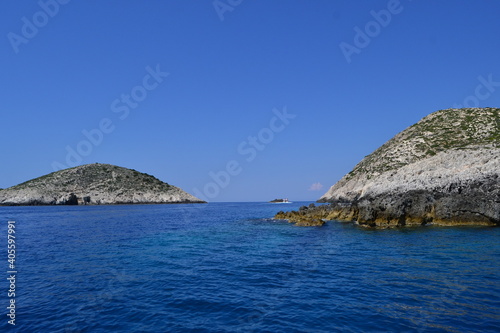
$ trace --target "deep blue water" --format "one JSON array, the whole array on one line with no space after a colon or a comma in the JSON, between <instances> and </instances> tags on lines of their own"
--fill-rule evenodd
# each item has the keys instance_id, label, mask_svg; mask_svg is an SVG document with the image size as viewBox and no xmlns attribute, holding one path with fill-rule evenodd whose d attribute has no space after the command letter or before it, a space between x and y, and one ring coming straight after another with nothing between
<instances>
[{"instance_id":1,"label":"deep blue water","mask_svg":"<svg viewBox=\"0 0 500 333\"><path fill-rule=\"evenodd\" d=\"M7 317L7 220L15 220L17 241L16 324L14 331L27 332L380 332L500 332L500 228L447 228L431 227L397 230L367 230L348 223L330 222L324 227L300 228L284 222L267 219L282 209L296 209L304 203L284 204L254 203L212 203L207 205L161 205L58 207L0 207L0 236L2 277L0 287L0 331L12 330Z\"/></svg>"}]
</instances>

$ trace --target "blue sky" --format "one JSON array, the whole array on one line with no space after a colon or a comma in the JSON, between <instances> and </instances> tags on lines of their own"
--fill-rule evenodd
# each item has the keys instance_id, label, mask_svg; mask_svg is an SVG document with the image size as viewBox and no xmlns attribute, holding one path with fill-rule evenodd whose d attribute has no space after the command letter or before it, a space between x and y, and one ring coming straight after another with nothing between
<instances>
[{"instance_id":1,"label":"blue sky","mask_svg":"<svg viewBox=\"0 0 500 333\"><path fill-rule=\"evenodd\" d=\"M500 103L500 2L495 0L457 1L392 0L388 1L278 0L75 1L61 0L21 1L2 1L0 16L1 149L0 188L5 188L53 171L55 166L70 166L97 162L114 164L152 174L193 194L197 192L210 201L265 201L284 196L294 200L316 200L359 161L393 136L431 112L459 105L499 107Z\"/></svg>"}]
</instances>

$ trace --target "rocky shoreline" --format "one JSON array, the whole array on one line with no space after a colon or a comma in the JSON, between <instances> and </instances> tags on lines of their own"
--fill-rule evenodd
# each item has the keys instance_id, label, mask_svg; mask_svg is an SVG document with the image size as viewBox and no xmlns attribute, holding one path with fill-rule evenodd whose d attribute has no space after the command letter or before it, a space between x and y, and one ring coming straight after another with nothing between
<instances>
[{"instance_id":1,"label":"rocky shoreline","mask_svg":"<svg viewBox=\"0 0 500 333\"><path fill-rule=\"evenodd\" d=\"M316 207L307 207L294 212L280 212L274 218L287 219L299 225L321 225L320 221L328 220L353 221L362 226L380 228L431 225L454 226L463 225L500 226L500 109L488 108L467 108L442 110L431 114L400 133L365 158L351 171L325 193L317 202L329 204Z\"/></svg>"},{"instance_id":2,"label":"rocky shoreline","mask_svg":"<svg viewBox=\"0 0 500 333\"><path fill-rule=\"evenodd\" d=\"M411 227L430 225L439 226L500 226L500 220L498 214L498 209L494 203L486 202L478 205L474 192L467 196L457 195L451 195L444 193L429 193L425 191L410 191L401 196L395 201L391 195L374 198L368 198L355 202L343 202L333 203L317 206L302 207L297 211L284 212L280 211L275 215L274 219L286 220L298 226L322 226L328 221L353 222L363 227L378 228ZM388 203L391 208L387 208Z\"/></svg>"},{"instance_id":3,"label":"rocky shoreline","mask_svg":"<svg viewBox=\"0 0 500 333\"><path fill-rule=\"evenodd\" d=\"M308 205L310 206L303 206L297 211L286 212L282 211L278 212L275 216L274 219L286 220L291 223L293 223L297 226L323 226L326 222L328 214L326 210L326 205L324 205L317 207L313 204Z\"/></svg>"}]
</instances>

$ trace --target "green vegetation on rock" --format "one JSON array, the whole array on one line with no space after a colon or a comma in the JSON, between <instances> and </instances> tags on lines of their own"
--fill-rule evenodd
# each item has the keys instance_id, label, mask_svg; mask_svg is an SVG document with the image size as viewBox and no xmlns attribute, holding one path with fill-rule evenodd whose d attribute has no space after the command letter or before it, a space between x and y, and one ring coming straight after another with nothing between
<instances>
[{"instance_id":1,"label":"green vegetation on rock","mask_svg":"<svg viewBox=\"0 0 500 333\"><path fill-rule=\"evenodd\" d=\"M434 112L395 136L371 154L367 156L348 174L347 179L351 179L356 175L361 173L369 177L410 164L449 149L473 149L478 146L485 148L500 147L500 121L498 108L466 108L464 109L447 109Z\"/></svg>"}]
</instances>

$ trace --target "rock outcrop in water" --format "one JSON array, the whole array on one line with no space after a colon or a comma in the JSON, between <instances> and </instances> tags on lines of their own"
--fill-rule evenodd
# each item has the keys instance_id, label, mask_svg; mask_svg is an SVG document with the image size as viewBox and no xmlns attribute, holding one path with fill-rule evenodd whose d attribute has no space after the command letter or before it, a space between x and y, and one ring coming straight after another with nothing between
<instances>
[{"instance_id":1,"label":"rock outcrop in water","mask_svg":"<svg viewBox=\"0 0 500 333\"><path fill-rule=\"evenodd\" d=\"M286 212L281 211L276 214L275 219L283 219L295 224L297 226L323 226L325 223L324 215L315 213L321 210L313 204L308 205L310 206L302 206L298 211Z\"/></svg>"},{"instance_id":2,"label":"rock outcrop in water","mask_svg":"<svg viewBox=\"0 0 500 333\"><path fill-rule=\"evenodd\" d=\"M151 204L174 203L204 203L204 202L179 188L165 183L150 175L133 170L107 164L99 164L95 163L76 167L55 172L0 191L0 205L79 205L88 204L92 205L119 204Z\"/></svg>"},{"instance_id":3,"label":"rock outcrop in water","mask_svg":"<svg viewBox=\"0 0 500 333\"><path fill-rule=\"evenodd\" d=\"M284 198L285 199L274 199L268 202L271 203L289 203L288 199Z\"/></svg>"},{"instance_id":4,"label":"rock outcrop in water","mask_svg":"<svg viewBox=\"0 0 500 333\"><path fill-rule=\"evenodd\" d=\"M317 202L329 203L304 212L279 213L275 218L290 218L287 214L295 217L317 219L355 221L364 226L379 227L411 226L428 224L445 225L500 225L500 108L466 108L442 110L431 114L397 135L361 161L354 169L333 186Z\"/></svg>"}]
</instances>

